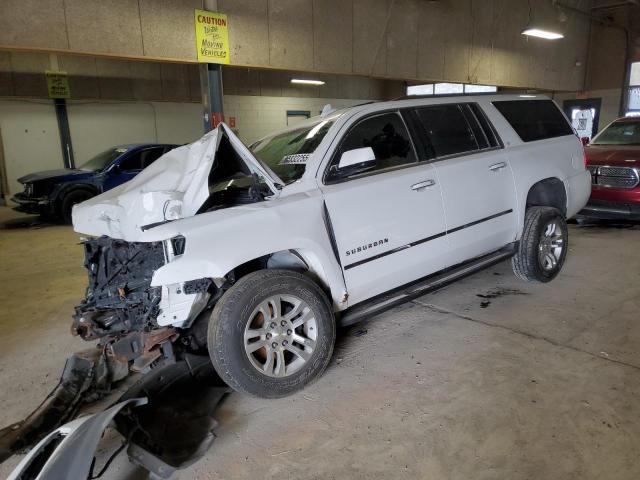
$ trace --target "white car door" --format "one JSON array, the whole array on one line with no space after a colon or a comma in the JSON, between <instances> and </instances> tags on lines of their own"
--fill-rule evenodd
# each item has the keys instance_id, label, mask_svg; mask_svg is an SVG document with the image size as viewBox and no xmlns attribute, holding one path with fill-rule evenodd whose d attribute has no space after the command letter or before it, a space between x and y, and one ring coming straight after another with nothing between
<instances>
[{"instance_id":1,"label":"white car door","mask_svg":"<svg viewBox=\"0 0 640 480\"><path fill-rule=\"evenodd\" d=\"M509 161L497 137L480 107L475 104L460 103L422 107L415 109L419 130L435 157L434 162L443 196L449 252L447 256L447 266L455 265L498 249L514 241L516 237L517 214L515 184Z\"/></svg>"},{"instance_id":2,"label":"white car door","mask_svg":"<svg viewBox=\"0 0 640 480\"><path fill-rule=\"evenodd\" d=\"M433 165L419 161L405 124L399 112L394 111L370 116L357 122L347 131L333 155L321 186L324 196L349 294L349 305L354 304L412 281L444 268L447 244L444 238L445 223L441 192ZM337 168L343 153L371 146L376 161L345 168Z\"/></svg>"}]
</instances>

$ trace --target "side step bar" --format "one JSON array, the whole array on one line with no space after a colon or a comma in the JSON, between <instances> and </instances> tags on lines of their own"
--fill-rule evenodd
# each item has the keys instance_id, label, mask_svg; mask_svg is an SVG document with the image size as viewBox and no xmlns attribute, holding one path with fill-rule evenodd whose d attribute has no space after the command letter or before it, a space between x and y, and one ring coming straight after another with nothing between
<instances>
[{"instance_id":1,"label":"side step bar","mask_svg":"<svg viewBox=\"0 0 640 480\"><path fill-rule=\"evenodd\" d=\"M339 326L348 326L385 311L418 297L439 289L457 280L482 270L514 255L518 247L518 242L514 242L497 251L448 268L401 287L372 298L345 310L337 321Z\"/></svg>"}]
</instances>

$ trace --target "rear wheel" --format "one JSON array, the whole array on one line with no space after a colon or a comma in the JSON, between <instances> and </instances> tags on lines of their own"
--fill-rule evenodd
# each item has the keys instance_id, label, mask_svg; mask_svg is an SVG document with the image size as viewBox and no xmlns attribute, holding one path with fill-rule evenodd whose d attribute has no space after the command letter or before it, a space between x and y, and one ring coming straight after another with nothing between
<instances>
[{"instance_id":1,"label":"rear wheel","mask_svg":"<svg viewBox=\"0 0 640 480\"><path fill-rule=\"evenodd\" d=\"M526 210L523 234L517 252L512 259L512 265L514 273L523 280L537 282L547 282L553 279L560 271L565 261L568 245L568 230L566 221L560 211L551 207L531 207Z\"/></svg>"},{"instance_id":2,"label":"rear wheel","mask_svg":"<svg viewBox=\"0 0 640 480\"><path fill-rule=\"evenodd\" d=\"M60 205L60 215L63 221L68 224L72 223L72 210L73 206L91 198L94 196L92 193L86 190L75 190L66 194L63 199Z\"/></svg>"},{"instance_id":3,"label":"rear wheel","mask_svg":"<svg viewBox=\"0 0 640 480\"><path fill-rule=\"evenodd\" d=\"M213 365L222 379L235 390L261 397L272 398L281 397L299 390L319 376L329 363L335 339L335 322L329 301L323 291L311 280L300 273L283 270L262 270L243 277L223 295L214 308L209 325L208 346Z\"/></svg>"}]
</instances>

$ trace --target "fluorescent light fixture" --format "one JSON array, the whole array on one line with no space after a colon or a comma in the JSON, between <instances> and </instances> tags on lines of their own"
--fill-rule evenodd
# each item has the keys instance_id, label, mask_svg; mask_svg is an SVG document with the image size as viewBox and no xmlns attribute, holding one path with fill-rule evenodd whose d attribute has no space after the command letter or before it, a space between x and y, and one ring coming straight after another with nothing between
<instances>
[{"instance_id":1,"label":"fluorescent light fixture","mask_svg":"<svg viewBox=\"0 0 640 480\"><path fill-rule=\"evenodd\" d=\"M522 31L522 35L532 36L545 39L554 40L564 38L563 34L546 30L534 28L528 28Z\"/></svg>"},{"instance_id":2,"label":"fluorescent light fixture","mask_svg":"<svg viewBox=\"0 0 640 480\"><path fill-rule=\"evenodd\" d=\"M293 84L309 85L313 85L317 86L326 84L325 83L325 82L320 80L302 79L297 79L294 78L289 81Z\"/></svg>"},{"instance_id":3,"label":"fluorescent light fixture","mask_svg":"<svg viewBox=\"0 0 640 480\"><path fill-rule=\"evenodd\" d=\"M523 94L518 96L521 98L536 98L536 95L528 94Z\"/></svg>"}]
</instances>

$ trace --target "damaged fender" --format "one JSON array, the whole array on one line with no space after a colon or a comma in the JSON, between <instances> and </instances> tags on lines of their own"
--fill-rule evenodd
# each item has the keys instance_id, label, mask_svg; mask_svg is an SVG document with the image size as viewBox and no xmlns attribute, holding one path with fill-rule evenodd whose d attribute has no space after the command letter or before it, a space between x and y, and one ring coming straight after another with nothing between
<instances>
[{"instance_id":1,"label":"damaged fender","mask_svg":"<svg viewBox=\"0 0 640 480\"><path fill-rule=\"evenodd\" d=\"M200 214L193 217L159 226L146 232L144 237L150 241L170 238L180 235L186 239L184 252L154 272L151 285L156 286L178 283L200 278L222 278L235 267L254 259L280 251L295 250L305 261L311 271L316 274L323 283L330 288L334 303L341 308L345 307L341 302L346 289L341 271L335 257L323 218L324 203L319 194L300 193L268 201L240 207Z\"/></svg>"}]
</instances>

